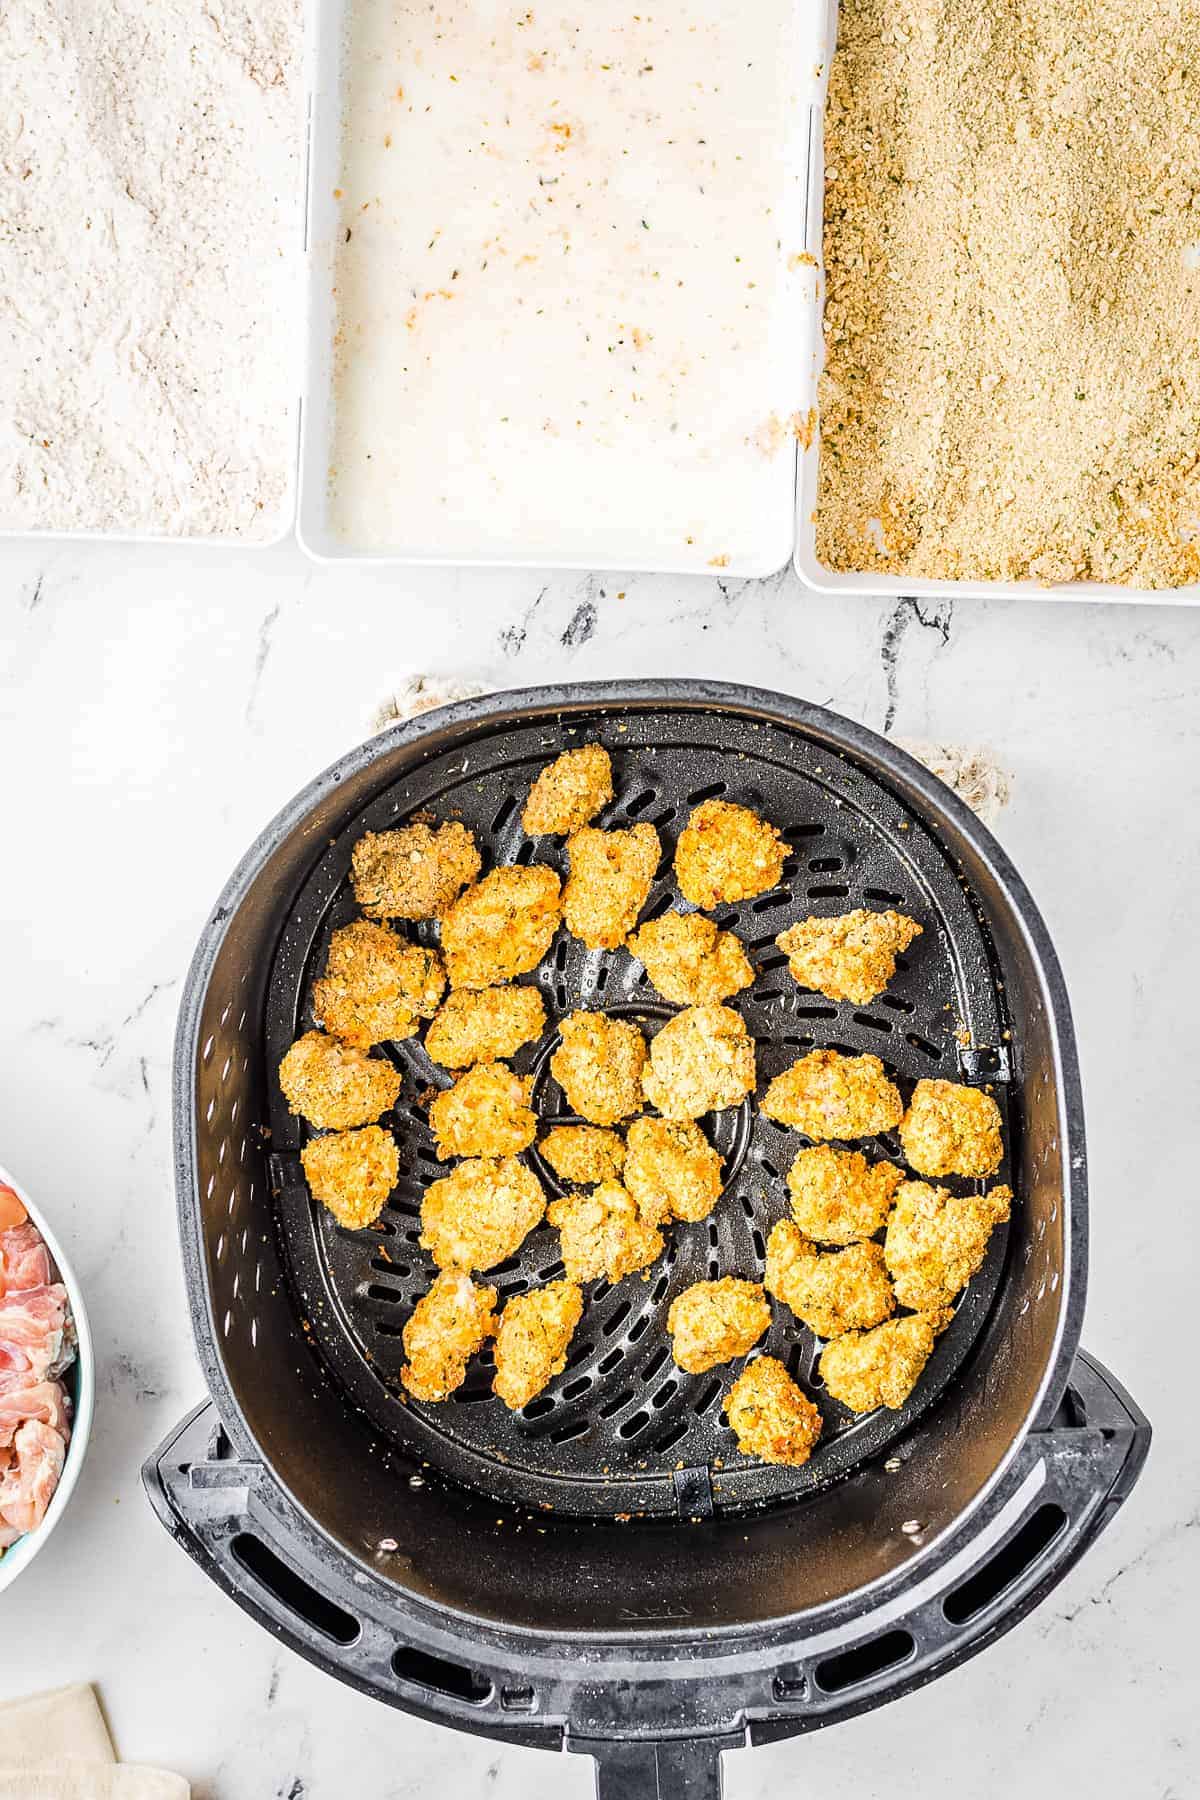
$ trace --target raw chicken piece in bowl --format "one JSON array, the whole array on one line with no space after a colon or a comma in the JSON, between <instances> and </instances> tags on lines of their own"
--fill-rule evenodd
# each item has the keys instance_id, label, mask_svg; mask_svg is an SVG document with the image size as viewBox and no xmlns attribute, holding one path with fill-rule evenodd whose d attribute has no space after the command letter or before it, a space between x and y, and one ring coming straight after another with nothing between
<instances>
[{"instance_id":1,"label":"raw chicken piece in bowl","mask_svg":"<svg viewBox=\"0 0 1200 1800\"><path fill-rule=\"evenodd\" d=\"M89 1436L94 1400L94 1364L89 1330L79 1286L50 1228L26 1192L0 1167L0 1591L7 1587L43 1546L66 1505L78 1475Z\"/></svg>"}]
</instances>

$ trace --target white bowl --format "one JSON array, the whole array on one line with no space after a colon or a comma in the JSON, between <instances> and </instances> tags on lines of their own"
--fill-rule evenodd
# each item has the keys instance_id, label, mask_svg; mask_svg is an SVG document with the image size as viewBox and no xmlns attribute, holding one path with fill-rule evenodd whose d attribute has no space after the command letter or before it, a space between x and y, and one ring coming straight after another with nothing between
<instances>
[{"instance_id":1,"label":"white bowl","mask_svg":"<svg viewBox=\"0 0 1200 1800\"><path fill-rule=\"evenodd\" d=\"M16 1193L44 1240L67 1292L78 1339L77 1358L62 1378L73 1400L72 1432L62 1473L40 1528L18 1539L0 1558L0 1592L10 1586L45 1545L63 1513L77 1481L86 1452L93 1417L95 1368L93 1344L80 1286L53 1230L29 1195L12 1175L0 1166L0 1185L7 1185Z\"/></svg>"}]
</instances>

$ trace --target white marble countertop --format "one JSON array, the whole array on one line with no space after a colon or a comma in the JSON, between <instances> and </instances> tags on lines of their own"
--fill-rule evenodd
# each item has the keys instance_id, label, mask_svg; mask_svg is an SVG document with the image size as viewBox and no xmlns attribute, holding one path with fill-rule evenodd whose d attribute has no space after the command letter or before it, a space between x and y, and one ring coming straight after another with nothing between
<instances>
[{"instance_id":1,"label":"white marble countertop","mask_svg":"<svg viewBox=\"0 0 1200 1800\"><path fill-rule=\"evenodd\" d=\"M122 1755L179 1768L202 1800L397 1800L400 1795L587 1796L587 1764L455 1735L365 1700L294 1658L213 1589L154 1523L137 1481L141 1459L202 1392L182 1290L170 1179L169 1054L179 984L205 913L237 857L282 802L369 728L387 690L418 670L522 686L539 680L679 673L742 679L795 692L902 735L990 743L1016 778L1015 798L997 828L1044 909L1064 962L1078 1023L1090 1132L1093 1255L1085 1341L1126 1383L1157 1427L1149 1469L1116 1524L1040 1610L981 1657L900 1704L807 1739L726 1759L727 1794L741 1800L789 1789L834 1800L991 1800L1003 1784L1031 1796L1086 1792L1099 1800L1182 1800L1196 1792L1200 1737L1191 1608L1200 1598L1200 1436L1195 1429L1195 1333L1200 1221L1193 1171L1200 980L1200 609L820 600L782 577L764 583L315 568L290 547L259 554L32 542L0 545L0 752L5 767L0 1149L69 1243L101 1348L98 1423L80 1487L53 1543L2 1602L0 1698L77 1678L98 1682Z\"/></svg>"}]
</instances>

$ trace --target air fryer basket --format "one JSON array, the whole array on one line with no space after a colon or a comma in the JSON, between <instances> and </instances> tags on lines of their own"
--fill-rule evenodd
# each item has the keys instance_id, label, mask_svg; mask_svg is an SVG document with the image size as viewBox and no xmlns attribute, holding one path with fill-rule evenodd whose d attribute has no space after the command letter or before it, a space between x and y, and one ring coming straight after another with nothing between
<instances>
[{"instance_id":1,"label":"air fryer basket","mask_svg":"<svg viewBox=\"0 0 1200 1800\"><path fill-rule=\"evenodd\" d=\"M929 1678L995 1636L1053 1584L1125 1495L1145 1454L1149 1428L1109 1376L1077 1353L1086 1264L1086 1172L1077 1069L1062 978L1039 916L996 843L944 787L891 745L831 714L785 697L717 684L673 682L542 690L465 702L384 734L320 778L270 826L234 875L202 938L182 1006L176 1064L177 1175L184 1254L197 1340L219 1423L203 1408L147 1466L147 1483L168 1526L226 1589L306 1654L381 1697L471 1730L592 1751L614 1793L688 1791L728 1745L819 1725ZM681 1376L667 1357L661 1324L675 1291L710 1274L761 1272L765 1229L783 1210L787 1136L745 1108L716 1121L728 1189L710 1223L677 1229L652 1281L593 1287L565 1374L516 1417L490 1398L486 1365L450 1407L406 1405L398 1388L399 1332L430 1271L414 1240L422 1182L438 1172L418 1094L443 1079L415 1042L387 1047L407 1076L393 1122L402 1149L402 1180L376 1233L343 1233L308 1200L298 1164L302 1130L281 1105L270 1073L306 1017L308 987L333 928L351 913L345 877L353 838L423 810L466 819L492 861L555 860L555 847L522 839L518 801L536 769L564 747L597 736L613 750L618 792L603 822L654 821L669 841L697 799L715 791L756 806L783 827L791 849L781 889L722 916L750 943L759 978L738 1003L758 1041L763 1081L813 1044L877 1052L905 1084L926 1073L989 1083L1005 1108L1016 1206L907 1407L854 1421L814 1389L827 1421L822 1447L803 1471L743 1462L720 1415L721 1382ZM863 904L903 904L927 925L882 1004L834 1007L782 977L772 939L797 915ZM552 1019L580 1003L636 1017L652 1032L665 1012L629 957L589 954L562 933L540 979ZM493 1278L507 1295L556 1274L554 1234L540 1230ZM776 1324L767 1345L812 1386L815 1346L803 1331ZM544 1047L525 1053L543 1116L562 1111ZM671 903L669 860L647 910Z\"/></svg>"}]
</instances>

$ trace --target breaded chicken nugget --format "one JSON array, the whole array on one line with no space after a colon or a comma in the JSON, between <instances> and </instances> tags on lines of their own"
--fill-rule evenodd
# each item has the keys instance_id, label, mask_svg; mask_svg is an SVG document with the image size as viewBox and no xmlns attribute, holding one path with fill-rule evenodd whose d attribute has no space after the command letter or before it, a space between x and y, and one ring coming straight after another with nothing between
<instances>
[{"instance_id":1,"label":"breaded chicken nugget","mask_svg":"<svg viewBox=\"0 0 1200 1800\"><path fill-rule=\"evenodd\" d=\"M821 1434L821 1417L816 1407L789 1376L783 1364L772 1356L759 1356L746 1367L725 1396L725 1411L742 1453L771 1464L797 1466L806 1463Z\"/></svg>"},{"instance_id":2,"label":"breaded chicken nugget","mask_svg":"<svg viewBox=\"0 0 1200 1800\"><path fill-rule=\"evenodd\" d=\"M565 1369L567 1347L582 1314L582 1294L576 1283L560 1280L508 1300L496 1335L494 1393L513 1411L521 1409L548 1385L549 1381Z\"/></svg>"},{"instance_id":3,"label":"breaded chicken nugget","mask_svg":"<svg viewBox=\"0 0 1200 1800\"><path fill-rule=\"evenodd\" d=\"M822 1145L800 1151L791 1164L787 1178L793 1217L805 1235L822 1242L842 1245L873 1236L884 1227L896 1189L905 1178L902 1169L887 1161L871 1164L858 1151L845 1151Z\"/></svg>"},{"instance_id":4,"label":"breaded chicken nugget","mask_svg":"<svg viewBox=\"0 0 1200 1800\"><path fill-rule=\"evenodd\" d=\"M461 889L476 879L482 865L471 831L456 821L435 826L417 823L380 833L367 833L353 845L351 875L355 898L368 916L376 919L399 918L416 920L443 916Z\"/></svg>"},{"instance_id":5,"label":"breaded chicken nugget","mask_svg":"<svg viewBox=\"0 0 1200 1800\"><path fill-rule=\"evenodd\" d=\"M919 924L899 912L857 909L834 918L809 917L791 926L776 938L776 944L788 955L790 972L801 987L821 993L833 1001L847 1000L857 1005L866 1005L884 992L895 973L896 959L923 930Z\"/></svg>"},{"instance_id":6,"label":"breaded chicken nugget","mask_svg":"<svg viewBox=\"0 0 1200 1800\"><path fill-rule=\"evenodd\" d=\"M755 1088L755 1046L739 1013L725 1006L708 1004L689 1008L672 1017L652 1039L649 1065L642 1081L646 1098L668 1119L693 1120L710 1111L737 1105Z\"/></svg>"},{"instance_id":7,"label":"breaded chicken nugget","mask_svg":"<svg viewBox=\"0 0 1200 1800\"><path fill-rule=\"evenodd\" d=\"M590 1192L572 1195L552 1201L547 1214L548 1221L560 1231L562 1259L569 1279L584 1283L604 1275L612 1284L653 1263L665 1247L661 1233L642 1218L636 1202L623 1186L605 1181Z\"/></svg>"},{"instance_id":8,"label":"breaded chicken nugget","mask_svg":"<svg viewBox=\"0 0 1200 1800\"><path fill-rule=\"evenodd\" d=\"M588 1122L608 1127L639 1111L642 1105L642 1075L646 1057L646 1043L636 1024L598 1012L580 1011L570 1015L559 1024L561 1044L550 1059L550 1070L562 1088L570 1109Z\"/></svg>"},{"instance_id":9,"label":"breaded chicken nugget","mask_svg":"<svg viewBox=\"0 0 1200 1800\"><path fill-rule=\"evenodd\" d=\"M492 1286L476 1286L466 1274L456 1270L438 1274L429 1290L418 1302L403 1332L402 1340L408 1360L401 1369L401 1382L414 1399L430 1402L444 1401L464 1382L469 1357L479 1351L496 1330L495 1309L498 1291Z\"/></svg>"},{"instance_id":10,"label":"breaded chicken nugget","mask_svg":"<svg viewBox=\"0 0 1200 1800\"><path fill-rule=\"evenodd\" d=\"M537 1120L529 1105L533 1077L520 1078L503 1062L477 1065L459 1076L452 1087L438 1094L429 1105L429 1121L435 1136L436 1155L443 1161L455 1156L493 1158L515 1155L529 1146L536 1136Z\"/></svg>"},{"instance_id":11,"label":"breaded chicken nugget","mask_svg":"<svg viewBox=\"0 0 1200 1800\"><path fill-rule=\"evenodd\" d=\"M614 795L610 755L601 745L593 743L563 753L539 773L531 789L522 814L523 829L530 836L554 834L568 835L585 827Z\"/></svg>"},{"instance_id":12,"label":"breaded chicken nugget","mask_svg":"<svg viewBox=\"0 0 1200 1800\"><path fill-rule=\"evenodd\" d=\"M290 1110L320 1129L344 1130L375 1121L394 1106L402 1085L401 1075L388 1060L370 1056L318 1031L309 1031L296 1041L283 1058L278 1069L280 1086Z\"/></svg>"},{"instance_id":13,"label":"breaded chicken nugget","mask_svg":"<svg viewBox=\"0 0 1200 1800\"><path fill-rule=\"evenodd\" d=\"M820 1253L791 1220L781 1220L773 1227L768 1240L764 1286L822 1339L834 1338L851 1329L868 1329L892 1315L896 1303L880 1245L870 1242L856 1243L836 1252Z\"/></svg>"},{"instance_id":14,"label":"breaded chicken nugget","mask_svg":"<svg viewBox=\"0 0 1200 1800\"><path fill-rule=\"evenodd\" d=\"M1008 1186L998 1186L985 1194L956 1195L920 1182L905 1182L899 1187L885 1237L884 1255L899 1301L919 1312L944 1308L982 1267L993 1228L1010 1217L1012 1194Z\"/></svg>"},{"instance_id":15,"label":"breaded chicken nugget","mask_svg":"<svg viewBox=\"0 0 1200 1800\"><path fill-rule=\"evenodd\" d=\"M898 1131L907 1161L919 1174L936 1177L955 1174L982 1178L997 1171L1003 1156L1001 1117L995 1098L981 1089L942 1080L922 1079L916 1084L908 1110Z\"/></svg>"},{"instance_id":16,"label":"breaded chicken nugget","mask_svg":"<svg viewBox=\"0 0 1200 1800\"><path fill-rule=\"evenodd\" d=\"M628 1129L624 1181L646 1220L657 1225L674 1218L691 1223L707 1218L723 1192L722 1158L695 1122L643 1117L632 1122Z\"/></svg>"},{"instance_id":17,"label":"breaded chicken nugget","mask_svg":"<svg viewBox=\"0 0 1200 1800\"><path fill-rule=\"evenodd\" d=\"M301 1151L302 1164L312 1197L322 1203L343 1227L353 1230L368 1226L376 1221L398 1179L399 1159L396 1143L390 1133L374 1125L350 1131L331 1133L310 1140Z\"/></svg>"},{"instance_id":18,"label":"breaded chicken nugget","mask_svg":"<svg viewBox=\"0 0 1200 1800\"><path fill-rule=\"evenodd\" d=\"M536 987L529 985L485 987L478 991L460 989L449 994L426 1032L425 1049L432 1060L450 1069L512 1057L522 1045L539 1037L545 1026L546 1016L543 998Z\"/></svg>"},{"instance_id":19,"label":"breaded chicken nugget","mask_svg":"<svg viewBox=\"0 0 1200 1800\"><path fill-rule=\"evenodd\" d=\"M667 1328L673 1338L673 1359L686 1373L697 1374L747 1353L771 1325L771 1310L758 1283L733 1278L695 1283L676 1297L668 1311Z\"/></svg>"},{"instance_id":20,"label":"breaded chicken nugget","mask_svg":"<svg viewBox=\"0 0 1200 1800\"><path fill-rule=\"evenodd\" d=\"M495 869L461 895L445 915L442 925L442 944L449 980L453 988L483 989L508 980L535 967L551 943L561 917L559 876L544 866L507 866Z\"/></svg>"},{"instance_id":21,"label":"breaded chicken nugget","mask_svg":"<svg viewBox=\"0 0 1200 1800\"><path fill-rule=\"evenodd\" d=\"M591 949L614 949L620 947L636 923L661 858L661 845L654 826L642 822L628 829L603 831L589 827L575 832L566 843L570 870L563 892L564 921L569 932Z\"/></svg>"},{"instance_id":22,"label":"breaded chicken nugget","mask_svg":"<svg viewBox=\"0 0 1200 1800\"><path fill-rule=\"evenodd\" d=\"M787 847L776 828L746 808L720 799L709 799L694 809L678 840L674 865L680 893L693 905L706 910L756 896L776 886L781 879Z\"/></svg>"},{"instance_id":23,"label":"breaded chicken nugget","mask_svg":"<svg viewBox=\"0 0 1200 1800\"><path fill-rule=\"evenodd\" d=\"M869 1412L882 1405L896 1410L905 1403L920 1376L931 1353L936 1337L953 1316L948 1310L896 1318L865 1332L853 1331L840 1336L824 1348L820 1361L820 1373L829 1394L857 1413Z\"/></svg>"},{"instance_id":24,"label":"breaded chicken nugget","mask_svg":"<svg viewBox=\"0 0 1200 1800\"><path fill-rule=\"evenodd\" d=\"M535 1175L515 1158L469 1160L429 1186L422 1201L420 1245L430 1251L436 1264L442 1269L486 1270L507 1259L542 1220L546 1207L546 1196Z\"/></svg>"},{"instance_id":25,"label":"breaded chicken nugget","mask_svg":"<svg viewBox=\"0 0 1200 1800\"><path fill-rule=\"evenodd\" d=\"M626 1146L616 1131L588 1125L568 1125L553 1128L538 1146L546 1160L561 1179L580 1185L592 1185L619 1177L625 1162Z\"/></svg>"},{"instance_id":26,"label":"breaded chicken nugget","mask_svg":"<svg viewBox=\"0 0 1200 1800\"><path fill-rule=\"evenodd\" d=\"M667 1001L684 1006L719 1003L751 985L755 974L735 933L718 929L714 922L699 913L668 912L646 924L629 938L627 948L643 964L654 987Z\"/></svg>"},{"instance_id":27,"label":"breaded chicken nugget","mask_svg":"<svg viewBox=\"0 0 1200 1800\"><path fill-rule=\"evenodd\" d=\"M406 941L388 926L368 920L358 920L333 932L323 977L314 983L312 997L314 1018L323 1029L364 1050L379 1042L408 1038L417 1031L417 1018L434 1016L446 984L438 952Z\"/></svg>"},{"instance_id":28,"label":"breaded chicken nugget","mask_svg":"<svg viewBox=\"0 0 1200 1800\"><path fill-rule=\"evenodd\" d=\"M897 1126L903 1114L903 1103L897 1089L887 1077L880 1059L871 1054L849 1057L824 1048L805 1055L770 1083L760 1108L766 1116L816 1139L847 1139L872 1136Z\"/></svg>"}]
</instances>

